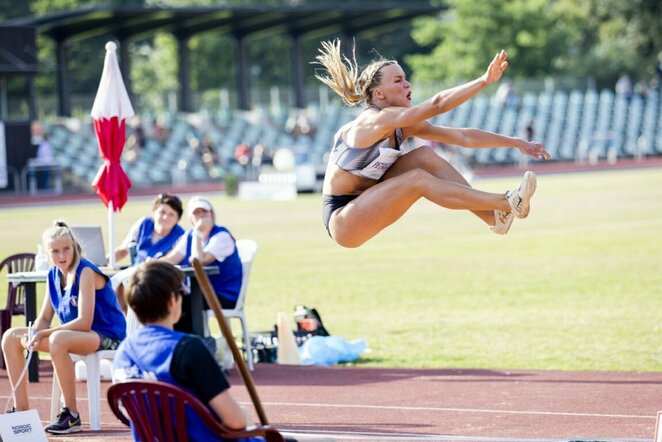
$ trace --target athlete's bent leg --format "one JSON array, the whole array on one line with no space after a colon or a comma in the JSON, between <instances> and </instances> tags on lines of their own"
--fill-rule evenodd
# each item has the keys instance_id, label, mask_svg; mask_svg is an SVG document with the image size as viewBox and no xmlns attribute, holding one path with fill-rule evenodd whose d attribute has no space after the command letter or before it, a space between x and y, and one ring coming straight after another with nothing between
<instances>
[{"instance_id":1,"label":"athlete's bent leg","mask_svg":"<svg viewBox=\"0 0 662 442\"><path fill-rule=\"evenodd\" d=\"M480 191L459 183L438 178L423 169L414 169L376 184L345 206L336 210L331 217L329 227L331 235L337 243L345 247L358 247L400 218L419 198L423 197L441 206L451 209L461 209L481 211L510 210L510 206L504 195Z\"/></svg>"},{"instance_id":2,"label":"athlete's bent leg","mask_svg":"<svg viewBox=\"0 0 662 442\"><path fill-rule=\"evenodd\" d=\"M425 170L436 177L471 187L464 177L446 160L434 152L434 150L428 146L421 146L401 156L389 169L384 175L382 180L387 180L405 173L410 170L419 169ZM495 224L495 216L493 210L481 211L472 210L472 212L486 223L491 226Z\"/></svg>"}]
</instances>

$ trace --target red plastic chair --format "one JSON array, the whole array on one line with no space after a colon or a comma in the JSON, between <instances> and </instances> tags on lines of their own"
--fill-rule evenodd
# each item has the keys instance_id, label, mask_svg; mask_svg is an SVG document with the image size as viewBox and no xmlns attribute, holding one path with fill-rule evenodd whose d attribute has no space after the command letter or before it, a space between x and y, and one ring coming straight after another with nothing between
<instances>
[{"instance_id":1,"label":"red plastic chair","mask_svg":"<svg viewBox=\"0 0 662 442\"><path fill-rule=\"evenodd\" d=\"M23 285L15 286L8 282L6 309L0 310L0 337L11 327L11 320L13 315L25 315L25 289ZM35 254L31 253L20 253L8 257L0 263L0 274L6 266L7 274L19 272L34 271ZM0 347L0 368L5 369L4 357Z\"/></svg>"},{"instance_id":2,"label":"red plastic chair","mask_svg":"<svg viewBox=\"0 0 662 442\"><path fill-rule=\"evenodd\" d=\"M282 435L275 429L269 426L257 426L249 427L244 430L231 430L218 421L216 417L198 399L188 392L174 385L158 381L140 379L123 381L112 385L108 390L107 395L110 407L117 418L127 426L132 422L139 438L143 441L178 442L188 442L185 408L189 406L201 419L209 429L223 439L235 439L249 437L262 437L268 442L284 442ZM122 410L126 411L128 418Z\"/></svg>"}]
</instances>

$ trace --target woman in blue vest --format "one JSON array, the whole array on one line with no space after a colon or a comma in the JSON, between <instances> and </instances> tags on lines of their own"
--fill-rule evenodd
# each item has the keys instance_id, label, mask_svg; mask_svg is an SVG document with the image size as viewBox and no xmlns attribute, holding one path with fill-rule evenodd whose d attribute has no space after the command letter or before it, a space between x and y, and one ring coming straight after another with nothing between
<instances>
[{"instance_id":1,"label":"woman in blue vest","mask_svg":"<svg viewBox=\"0 0 662 442\"><path fill-rule=\"evenodd\" d=\"M150 258L156 259L168 254L185 232L183 228L178 224L183 213L183 207L180 198L163 192L157 196L152 205L152 217L142 217L135 222L121 245L115 249L115 255L116 263L130 254L130 247L135 246L135 257L131 257L131 264L141 263ZM122 286L116 291L122 309L126 312L126 304Z\"/></svg>"},{"instance_id":2,"label":"woman in blue vest","mask_svg":"<svg viewBox=\"0 0 662 442\"><path fill-rule=\"evenodd\" d=\"M179 197L165 193L157 195L152 205L152 216L139 218L131 228L123 242L115 251L116 261L120 261L129 254L129 246L135 242L137 252L136 259L138 263L143 262L149 257L156 259L166 255L174 246L185 231L179 224L183 211L182 203Z\"/></svg>"},{"instance_id":3,"label":"woman in blue vest","mask_svg":"<svg viewBox=\"0 0 662 442\"><path fill-rule=\"evenodd\" d=\"M231 395L228 382L213 356L199 337L175 331L172 326L181 318L184 274L171 264L160 261L151 261L140 266L130 279L127 290L127 302L144 325L121 343L114 360L114 379L143 378L154 379L176 385L187 390L197 397L213 411L224 425L232 429L242 429L247 426L248 418L245 411ZM192 411L187 410L187 432L191 441L210 441L219 440Z\"/></svg>"},{"instance_id":4,"label":"woman in blue vest","mask_svg":"<svg viewBox=\"0 0 662 442\"><path fill-rule=\"evenodd\" d=\"M172 264L189 266L192 258L196 258L205 266L217 266L220 272L209 277L211 283L223 309L232 309L236 304L241 289L243 270L234 238L227 228L216 224L216 217L211 203L205 198L198 196L193 196L188 204L187 209L192 227L183 235L174 249L163 259ZM186 301L184 307L185 317L183 318L184 322L190 322L190 315L185 315L189 311ZM181 328L177 326L177 330L188 331L192 330L183 324Z\"/></svg>"},{"instance_id":5,"label":"woman in blue vest","mask_svg":"<svg viewBox=\"0 0 662 442\"><path fill-rule=\"evenodd\" d=\"M125 335L126 324L109 279L93 263L82 257L82 249L65 222L55 221L53 227L44 232L44 244L53 265L49 270L47 292L40 313L35 322L35 335L28 341L26 327L12 328L3 335L2 345L10 383L15 390L13 410L25 410L30 409L26 381L16 384L25 363L24 350L32 348L37 351L50 353L56 378L64 399L64 407L56 420L45 428L49 433L63 434L82 431L81 422L77 407L74 366L69 353L84 355L100 350L116 349ZM61 325L51 327L51 322L56 313Z\"/></svg>"}]
</instances>

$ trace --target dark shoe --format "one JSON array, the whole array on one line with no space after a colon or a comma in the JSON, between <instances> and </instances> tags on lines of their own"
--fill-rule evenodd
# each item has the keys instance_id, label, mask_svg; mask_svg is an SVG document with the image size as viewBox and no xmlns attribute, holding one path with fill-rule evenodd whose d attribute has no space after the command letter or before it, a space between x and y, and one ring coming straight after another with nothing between
<instances>
[{"instance_id":1,"label":"dark shoe","mask_svg":"<svg viewBox=\"0 0 662 442\"><path fill-rule=\"evenodd\" d=\"M63 407L61 413L57 415L57 420L45 427L45 431L50 433L59 434L66 434L71 433L78 432L82 431L82 427L80 418L80 414L78 417L74 418L67 407Z\"/></svg>"},{"instance_id":2,"label":"dark shoe","mask_svg":"<svg viewBox=\"0 0 662 442\"><path fill-rule=\"evenodd\" d=\"M10 407L12 408L6 410L5 413L6 414L8 414L16 412L16 410L14 406Z\"/></svg>"}]
</instances>

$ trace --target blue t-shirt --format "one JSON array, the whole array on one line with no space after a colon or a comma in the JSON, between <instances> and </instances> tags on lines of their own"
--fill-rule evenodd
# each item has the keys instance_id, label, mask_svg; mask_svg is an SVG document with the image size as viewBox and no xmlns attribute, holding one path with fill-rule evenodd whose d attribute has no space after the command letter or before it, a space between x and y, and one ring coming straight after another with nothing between
<instances>
[{"instance_id":1,"label":"blue t-shirt","mask_svg":"<svg viewBox=\"0 0 662 442\"><path fill-rule=\"evenodd\" d=\"M154 220L150 217L145 217L140 225L136 234L137 254L138 262L143 262L149 257L158 258L167 254L174 247L178 240L185 232L183 228L177 224L173 228L170 233L156 242L152 244L152 238L154 231Z\"/></svg>"},{"instance_id":2,"label":"blue t-shirt","mask_svg":"<svg viewBox=\"0 0 662 442\"><path fill-rule=\"evenodd\" d=\"M208 406L207 402L230 386L229 385L218 365L199 337L185 334L157 325L145 325L122 342L117 351L114 361L115 376L117 379L138 378L157 380L175 385L188 391L198 398L215 414ZM187 432L191 441L216 441L220 440L191 409L186 409ZM190 377L207 376L205 392L197 392L183 383L190 385L200 384ZM244 442L263 441L263 438L239 439ZM134 430L134 440L140 440Z\"/></svg>"},{"instance_id":3,"label":"blue t-shirt","mask_svg":"<svg viewBox=\"0 0 662 442\"><path fill-rule=\"evenodd\" d=\"M63 290L61 282L62 274L56 266L51 267L48 274L48 292L51 304L61 323L65 325L78 317L78 301L80 285L80 277L84 268L89 267L96 273L102 275L106 282L103 288L95 291L95 299L94 314L91 329L107 337L114 339L124 339L126 335L126 322L109 278L91 262L82 257L76 270L74 282L70 288Z\"/></svg>"}]
</instances>

